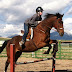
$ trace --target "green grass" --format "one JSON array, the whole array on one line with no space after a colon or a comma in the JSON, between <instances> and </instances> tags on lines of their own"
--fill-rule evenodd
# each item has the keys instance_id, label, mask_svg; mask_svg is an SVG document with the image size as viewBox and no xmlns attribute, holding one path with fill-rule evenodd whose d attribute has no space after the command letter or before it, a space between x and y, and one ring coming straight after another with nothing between
<instances>
[{"instance_id":1,"label":"green grass","mask_svg":"<svg viewBox=\"0 0 72 72\"><path fill-rule=\"evenodd\" d=\"M0 41L8 40L12 38L6 38L0 37Z\"/></svg>"}]
</instances>

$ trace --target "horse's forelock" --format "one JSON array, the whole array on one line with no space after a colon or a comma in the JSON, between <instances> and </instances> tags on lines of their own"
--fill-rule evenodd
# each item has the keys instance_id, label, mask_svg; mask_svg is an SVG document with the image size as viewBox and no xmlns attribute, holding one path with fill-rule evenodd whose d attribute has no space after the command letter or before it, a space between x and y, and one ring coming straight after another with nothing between
<instances>
[{"instance_id":1,"label":"horse's forelock","mask_svg":"<svg viewBox=\"0 0 72 72\"><path fill-rule=\"evenodd\" d=\"M54 15L58 17L56 18L62 18L63 15L59 14L61 13L57 13Z\"/></svg>"}]
</instances>

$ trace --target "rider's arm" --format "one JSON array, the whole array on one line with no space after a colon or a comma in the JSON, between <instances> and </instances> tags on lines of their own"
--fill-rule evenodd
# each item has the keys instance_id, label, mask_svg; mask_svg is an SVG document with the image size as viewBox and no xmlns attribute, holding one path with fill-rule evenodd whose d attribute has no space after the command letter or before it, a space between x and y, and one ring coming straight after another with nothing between
<instances>
[{"instance_id":1,"label":"rider's arm","mask_svg":"<svg viewBox=\"0 0 72 72\"><path fill-rule=\"evenodd\" d=\"M29 20L29 23L30 25L34 24L36 26L38 23L38 21L36 21L37 15L38 14L34 14Z\"/></svg>"},{"instance_id":2,"label":"rider's arm","mask_svg":"<svg viewBox=\"0 0 72 72\"><path fill-rule=\"evenodd\" d=\"M37 18L37 14L34 14L30 19L29 17L26 21L25 19L25 24L34 25L36 26L38 23L38 21L34 20Z\"/></svg>"},{"instance_id":3,"label":"rider's arm","mask_svg":"<svg viewBox=\"0 0 72 72\"><path fill-rule=\"evenodd\" d=\"M33 26L33 25L35 26L39 25L37 24L41 22L40 21L43 19L37 16L39 15L35 14L30 18L29 17L26 21L25 19L25 23L30 25Z\"/></svg>"}]
</instances>

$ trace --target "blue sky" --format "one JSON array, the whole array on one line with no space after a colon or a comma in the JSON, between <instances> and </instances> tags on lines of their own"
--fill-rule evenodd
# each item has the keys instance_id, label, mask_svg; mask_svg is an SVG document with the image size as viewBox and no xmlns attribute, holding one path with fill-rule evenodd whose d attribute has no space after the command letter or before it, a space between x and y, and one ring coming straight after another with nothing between
<instances>
[{"instance_id":1,"label":"blue sky","mask_svg":"<svg viewBox=\"0 0 72 72\"><path fill-rule=\"evenodd\" d=\"M39 6L41 6L44 10L43 15L44 17L45 13L53 13L53 14L58 12L62 14L64 13L64 15L63 19L65 32L69 33L67 34L72 34L72 0L0 0L0 36L5 37L15 34L20 34L20 30L24 29L23 28L23 26L25 19L26 19L30 17L34 14L35 14L35 9Z\"/></svg>"}]
</instances>

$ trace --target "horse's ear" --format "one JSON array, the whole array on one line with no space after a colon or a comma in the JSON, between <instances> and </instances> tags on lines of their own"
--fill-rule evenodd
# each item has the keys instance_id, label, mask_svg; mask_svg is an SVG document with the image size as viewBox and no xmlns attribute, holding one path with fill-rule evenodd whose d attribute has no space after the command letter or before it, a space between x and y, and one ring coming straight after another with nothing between
<instances>
[{"instance_id":1,"label":"horse's ear","mask_svg":"<svg viewBox=\"0 0 72 72\"><path fill-rule=\"evenodd\" d=\"M58 18L62 18L64 15L65 14L62 15L58 13L56 13L55 16L57 16L57 20Z\"/></svg>"},{"instance_id":2,"label":"horse's ear","mask_svg":"<svg viewBox=\"0 0 72 72\"><path fill-rule=\"evenodd\" d=\"M65 14L61 15L61 17L65 16L63 15Z\"/></svg>"},{"instance_id":3,"label":"horse's ear","mask_svg":"<svg viewBox=\"0 0 72 72\"><path fill-rule=\"evenodd\" d=\"M61 18L61 15L58 13L57 13L54 15L58 18L56 19Z\"/></svg>"}]
</instances>

